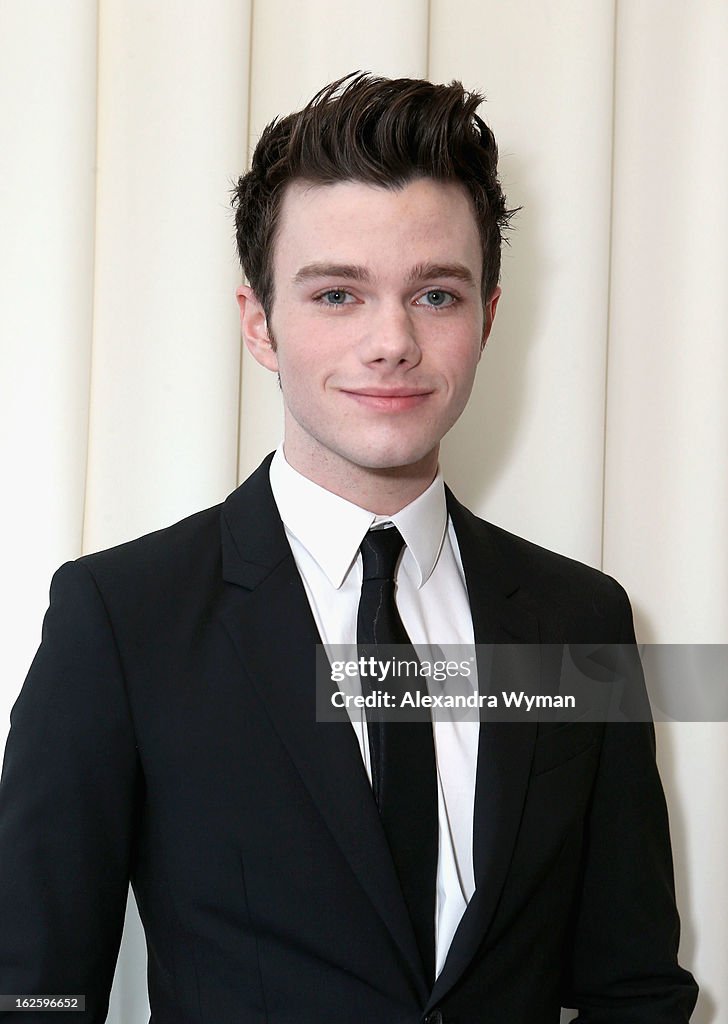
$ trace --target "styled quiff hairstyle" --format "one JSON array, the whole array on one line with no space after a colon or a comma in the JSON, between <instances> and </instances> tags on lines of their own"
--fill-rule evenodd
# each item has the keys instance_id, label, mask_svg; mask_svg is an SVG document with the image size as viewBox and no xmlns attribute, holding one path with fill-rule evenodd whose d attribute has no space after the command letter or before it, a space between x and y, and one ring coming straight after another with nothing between
<instances>
[{"instance_id":1,"label":"styled quiff hairstyle","mask_svg":"<svg viewBox=\"0 0 728 1024\"><path fill-rule=\"evenodd\" d=\"M352 180L395 190L420 177L463 184L472 200L483 250L482 298L485 304L498 284L504 233L515 210L509 210L497 176L497 146L492 131L475 112L484 97L466 91L459 81L444 85L416 79L389 79L356 72L323 87L303 109L267 124L255 149L249 172L240 177L233 192L237 248L242 268L266 315L270 316L274 295L272 265L277 226L285 187L295 180L320 185Z\"/></svg>"}]
</instances>

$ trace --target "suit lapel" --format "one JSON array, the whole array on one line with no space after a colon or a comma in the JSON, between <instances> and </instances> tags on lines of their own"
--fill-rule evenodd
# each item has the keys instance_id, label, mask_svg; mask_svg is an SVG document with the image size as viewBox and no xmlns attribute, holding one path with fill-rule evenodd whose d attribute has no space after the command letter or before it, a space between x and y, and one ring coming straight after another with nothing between
<instances>
[{"instance_id":1,"label":"suit lapel","mask_svg":"<svg viewBox=\"0 0 728 1024\"><path fill-rule=\"evenodd\" d=\"M353 729L343 710L340 723L316 722L316 648L321 642L269 485L270 456L245 483L227 499L222 509L223 579L230 583L222 616L246 673L318 809L360 883L400 949L419 999L427 998L417 946Z\"/></svg>"},{"instance_id":2,"label":"suit lapel","mask_svg":"<svg viewBox=\"0 0 728 1024\"><path fill-rule=\"evenodd\" d=\"M482 942L492 921L510 864L524 804L537 729L534 723L523 724L484 722L480 728L476 781L473 851L476 888L453 939L448 955L430 998L430 1006L442 998L467 967ZM462 507L448 490L448 507L455 530L465 573L476 645L490 645L491 663L486 650L479 649L478 664L480 691L508 689L526 672L531 680L539 678L538 620L525 605L510 567L505 564L495 543L492 528Z\"/></svg>"}]
</instances>

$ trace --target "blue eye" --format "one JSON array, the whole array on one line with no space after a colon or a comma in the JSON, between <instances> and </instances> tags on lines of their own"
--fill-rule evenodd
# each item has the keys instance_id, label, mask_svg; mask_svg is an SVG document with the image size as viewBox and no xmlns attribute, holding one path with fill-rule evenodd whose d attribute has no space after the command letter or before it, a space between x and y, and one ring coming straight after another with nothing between
<instances>
[{"instance_id":1,"label":"blue eye","mask_svg":"<svg viewBox=\"0 0 728 1024\"><path fill-rule=\"evenodd\" d=\"M324 300L326 304L339 306L347 303L347 299L351 297L349 292L342 289L330 289L318 296L319 300Z\"/></svg>"},{"instance_id":2,"label":"blue eye","mask_svg":"<svg viewBox=\"0 0 728 1024\"><path fill-rule=\"evenodd\" d=\"M430 289L416 301L428 300L424 304L433 308L442 308L453 304L456 300L452 294L442 289Z\"/></svg>"}]
</instances>

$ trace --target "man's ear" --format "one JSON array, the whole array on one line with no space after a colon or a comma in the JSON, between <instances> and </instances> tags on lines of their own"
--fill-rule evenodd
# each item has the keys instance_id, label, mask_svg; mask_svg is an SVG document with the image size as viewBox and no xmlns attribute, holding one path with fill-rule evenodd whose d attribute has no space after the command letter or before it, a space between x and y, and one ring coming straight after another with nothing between
<instances>
[{"instance_id":1,"label":"man's ear","mask_svg":"<svg viewBox=\"0 0 728 1024\"><path fill-rule=\"evenodd\" d=\"M274 372L278 372L278 362L273 341L269 333L266 315L262 305L253 291L249 286L240 286L236 291L236 296L240 311L241 328L243 339L248 349L259 364Z\"/></svg>"},{"instance_id":2,"label":"man's ear","mask_svg":"<svg viewBox=\"0 0 728 1024\"><path fill-rule=\"evenodd\" d=\"M496 286L491 296L485 305L484 312L484 323L480 349L480 354L482 355L484 348L490 334L495 316L497 306L502 291L500 286Z\"/></svg>"}]
</instances>

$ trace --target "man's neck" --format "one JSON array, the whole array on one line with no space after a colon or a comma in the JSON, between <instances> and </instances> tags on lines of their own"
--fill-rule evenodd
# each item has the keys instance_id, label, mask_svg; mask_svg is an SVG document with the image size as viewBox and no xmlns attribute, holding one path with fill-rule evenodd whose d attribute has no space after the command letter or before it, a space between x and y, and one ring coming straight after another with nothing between
<instances>
[{"instance_id":1,"label":"man's neck","mask_svg":"<svg viewBox=\"0 0 728 1024\"><path fill-rule=\"evenodd\" d=\"M378 469L370 469L336 459L315 461L302 458L296 450L290 451L284 442L284 456L292 468L325 489L377 515L386 516L394 515L421 495L430 485L436 476L438 467L437 450L430 453L421 461L407 466Z\"/></svg>"}]
</instances>

